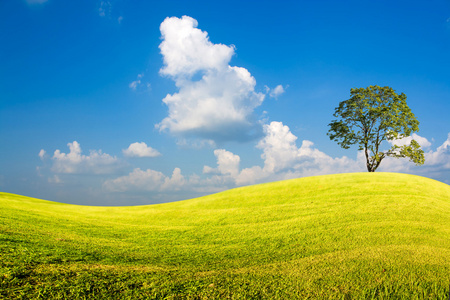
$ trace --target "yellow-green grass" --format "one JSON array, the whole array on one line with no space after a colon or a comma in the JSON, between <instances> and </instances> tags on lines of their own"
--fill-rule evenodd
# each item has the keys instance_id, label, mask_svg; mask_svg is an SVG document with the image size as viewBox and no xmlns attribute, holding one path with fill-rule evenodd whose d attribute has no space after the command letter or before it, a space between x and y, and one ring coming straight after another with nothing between
<instances>
[{"instance_id":1,"label":"yellow-green grass","mask_svg":"<svg viewBox=\"0 0 450 300\"><path fill-rule=\"evenodd\" d=\"M239 188L195 199L155 205L127 207L100 207L68 205L0 192L0 298L33 298L209 299L448 299L450 279L450 186L424 177L391 173L353 173L310 177Z\"/></svg>"}]
</instances>

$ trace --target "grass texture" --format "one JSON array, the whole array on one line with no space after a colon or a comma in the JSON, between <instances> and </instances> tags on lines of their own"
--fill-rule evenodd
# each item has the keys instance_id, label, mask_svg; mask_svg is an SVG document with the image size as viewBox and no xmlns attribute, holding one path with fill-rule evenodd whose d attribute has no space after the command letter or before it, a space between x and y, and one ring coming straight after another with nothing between
<instances>
[{"instance_id":1,"label":"grass texture","mask_svg":"<svg viewBox=\"0 0 450 300\"><path fill-rule=\"evenodd\" d=\"M311 177L243 187L195 199L155 205L127 207L101 207L68 205L0 192L0 298L13 299L321 299L448 299L450 278L450 185L418 176L390 173L353 173Z\"/></svg>"}]
</instances>

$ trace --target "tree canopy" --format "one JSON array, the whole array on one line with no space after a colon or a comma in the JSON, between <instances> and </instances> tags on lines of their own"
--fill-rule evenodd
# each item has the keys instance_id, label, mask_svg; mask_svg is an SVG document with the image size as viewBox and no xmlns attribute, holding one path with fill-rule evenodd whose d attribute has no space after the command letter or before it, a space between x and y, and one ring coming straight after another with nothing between
<instances>
[{"instance_id":1,"label":"tree canopy","mask_svg":"<svg viewBox=\"0 0 450 300\"><path fill-rule=\"evenodd\" d=\"M411 136L412 133L419 131L419 122L411 111L406 102L406 96L403 92L399 95L389 86L381 87L376 85L365 88L352 88L350 92L350 99L340 102L333 115L336 119L329 124L330 128L328 134L331 140L336 141L342 148L347 149L352 145L356 144L365 153L367 170L372 173L378 168L381 162L385 157L406 158L418 165L422 165L425 160L423 151L417 141L413 139L408 144L399 146L394 141ZM382 151L381 146L384 141L391 142L392 146L388 150Z\"/></svg>"}]
</instances>

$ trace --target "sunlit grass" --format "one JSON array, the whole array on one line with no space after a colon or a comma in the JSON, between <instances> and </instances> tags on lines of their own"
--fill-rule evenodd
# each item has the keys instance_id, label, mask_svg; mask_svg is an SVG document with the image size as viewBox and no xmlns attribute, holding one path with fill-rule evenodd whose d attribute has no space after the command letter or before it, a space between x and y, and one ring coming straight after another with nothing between
<instances>
[{"instance_id":1,"label":"sunlit grass","mask_svg":"<svg viewBox=\"0 0 450 300\"><path fill-rule=\"evenodd\" d=\"M96 298L203 299L293 299L448 299L450 278L450 187L443 183L417 176L388 173L355 173L304 178L240 188L196 199L156 205L129 207L95 207L67 205L8 194L0 193L0 296L8 298L69 298L92 297Z\"/></svg>"}]
</instances>

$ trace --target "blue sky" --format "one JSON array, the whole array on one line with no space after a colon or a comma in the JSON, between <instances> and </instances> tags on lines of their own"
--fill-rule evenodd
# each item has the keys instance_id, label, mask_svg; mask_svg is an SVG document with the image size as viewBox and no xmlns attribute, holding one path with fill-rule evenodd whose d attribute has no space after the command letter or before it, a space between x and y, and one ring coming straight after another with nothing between
<instances>
[{"instance_id":1,"label":"blue sky","mask_svg":"<svg viewBox=\"0 0 450 300\"><path fill-rule=\"evenodd\" d=\"M138 205L186 199L244 185L313 175L365 171L363 158L356 148L343 150L326 135L335 108L340 101L348 99L351 87L388 86L407 95L409 106L420 122L420 130L415 137L425 150L426 164L418 167L406 160L387 159L381 163L380 171L411 173L450 183L450 2L442 0L422 1L138 1L114 0L104 1L0 0L0 191L21 194L60 202L89 205Z\"/></svg>"}]
</instances>

